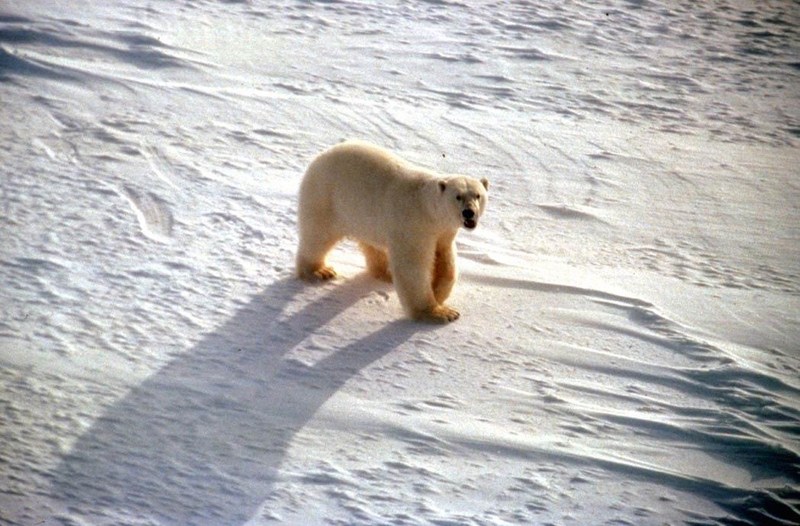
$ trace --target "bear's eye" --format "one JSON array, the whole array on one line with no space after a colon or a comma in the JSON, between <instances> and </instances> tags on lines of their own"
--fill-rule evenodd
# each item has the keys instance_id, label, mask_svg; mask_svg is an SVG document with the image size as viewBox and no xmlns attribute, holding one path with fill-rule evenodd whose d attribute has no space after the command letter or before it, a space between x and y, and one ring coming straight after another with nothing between
<instances>
[{"instance_id":1,"label":"bear's eye","mask_svg":"<svg viewBox=\"0 0 800 526\"><path fill-rule=\"evenodd\" d=\"M463 198L459 195L457 195L456 198L457 201L461 201L462 199Z\"/></svg>"}]
</instances>

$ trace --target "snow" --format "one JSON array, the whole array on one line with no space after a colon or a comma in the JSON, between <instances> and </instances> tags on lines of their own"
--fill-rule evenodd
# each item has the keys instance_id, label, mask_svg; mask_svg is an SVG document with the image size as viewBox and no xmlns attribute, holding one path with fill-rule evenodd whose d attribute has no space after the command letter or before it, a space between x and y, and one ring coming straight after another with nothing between
<instances>
[{"instance_id":1,"label":"snow","mask_svg":"<svg viewBox=\"0 0 800 526\"><path fill-rule=\"evenodd\" d=\"M68 2L33 0L0 7L0 523L25 525L518 524L797 524L800 520L800 235L800 12L793 3L623 1L606 3L294 1ZM347 242L331 256L342 279L310 286L292 278L297 187L304 168L318 151L348 137L368 139L432 169L490 178L490 202L480 228L458 235L460 277L451 299L463 317L444 327L406 321L393 289L366 276L356 246Z\"/></svg>"}]
</instances>

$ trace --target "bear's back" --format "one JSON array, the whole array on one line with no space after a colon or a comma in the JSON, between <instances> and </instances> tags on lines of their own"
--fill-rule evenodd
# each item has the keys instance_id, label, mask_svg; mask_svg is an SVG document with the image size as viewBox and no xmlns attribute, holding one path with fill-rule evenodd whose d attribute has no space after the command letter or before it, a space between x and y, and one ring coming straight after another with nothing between
<instances>
[{"instance_id":1,"label":"bear's back","mask_svg":"<svg viewBox=\"0 0 800 526\"><path fill-rule=\"evenodd\" d=\"M407 226L419 217L421 204L419 190L429 177L425 172L411 165L399 157L379 147L359 141L348 141L337 145L320 154L309 167L301 187L301 201L303 206L310 206L329 217L334 226L344 235L352 236L377 245L385 245L387 233L403 224Z\"/></svg>"}]
</instances>

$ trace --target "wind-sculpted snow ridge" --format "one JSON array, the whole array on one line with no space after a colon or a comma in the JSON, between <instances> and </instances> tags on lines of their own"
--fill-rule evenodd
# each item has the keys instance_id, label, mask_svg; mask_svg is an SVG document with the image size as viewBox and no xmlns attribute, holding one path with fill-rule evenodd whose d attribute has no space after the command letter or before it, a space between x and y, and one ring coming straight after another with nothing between
<instances>
[{"instance_id":1,"label":"wind-sculpted snow ridge","mask_svg":"<svg viewBox=\"0 0 800 526\"><path fill-rule=\"evenodd\" d=\"M800 522L800 244L798 10L783 2L748 7L736 2L450 2L165 2L68 3L37 0L0 6L0 524L268 525L273 524L602 524L793 525ZM392 286L368 278L355 246L346 243L331 255L342 278L314 287L293 280L297 189L304 169L317 152L345 138L366 138L434 170L490 178L489 204L480 228L458 235L460 278L451 297L463 317L444 328L407 322Z\"/></svg>"}]
</instances>

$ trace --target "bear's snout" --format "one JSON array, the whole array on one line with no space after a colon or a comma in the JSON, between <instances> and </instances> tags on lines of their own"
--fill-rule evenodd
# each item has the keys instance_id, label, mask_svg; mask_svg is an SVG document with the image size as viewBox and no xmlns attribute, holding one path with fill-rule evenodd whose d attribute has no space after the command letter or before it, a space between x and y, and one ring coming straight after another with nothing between
<instances>
[{"instance_id":1,"label":"bear's snout","mask_svg":"<svg viewBox=\"0 0 800 526\"><path fill-rule=\"evenodd\" d=\"M477 224L477 220L475 211L469 208L462 209L463 226L470 230L476 228Z\"/></svg>"},{"instance_id":2,"label":"bear's snout","mask_svg":"<svg viewBox=\"0 0 800 526\"><path fill-rule=\"evenodd\" d=\"M469 208L462 209L463 226L470 230L476 228L477 224L477 218L476 213L473 209Z\"/></svg>"}]
</instances>

